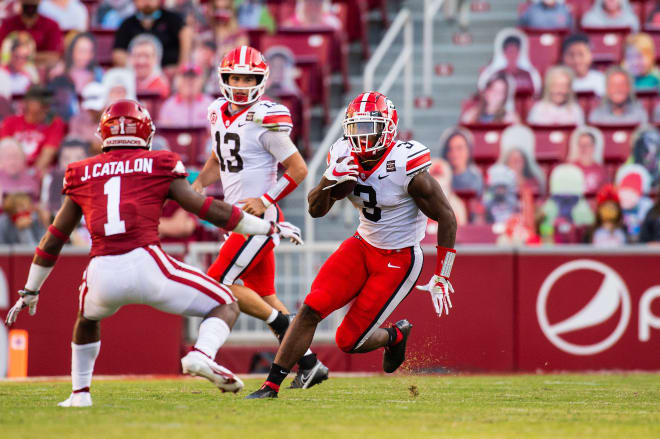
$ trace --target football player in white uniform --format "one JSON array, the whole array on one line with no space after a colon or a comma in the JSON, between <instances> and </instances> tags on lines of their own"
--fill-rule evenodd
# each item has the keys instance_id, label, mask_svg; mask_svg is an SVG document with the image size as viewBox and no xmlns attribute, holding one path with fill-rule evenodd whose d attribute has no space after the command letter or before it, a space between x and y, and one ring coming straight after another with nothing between
<instances>
[{"instance_id":1,"label":"football player in white uniform","mask_svg":"<svg viewBox=\"0 0 660 439\"><path fill-rule=\"evenodd\" d=\"M294 190L307 175L307 166L289 136L293 123L289 110L283 105L260 99L265 90L269 69L261 53L250 46L240 46L229 52L223 60L218 70L222 96L209 106L208 116L215 145L213 153L193 185L194 189L201 192L203 188L221 179L226 202L237 204L248 213L277 221L283 216L276 203ZM224 285L234 285L239 278L243 284L232 289L237 298L241 311L266 322L281 342L289 325L291 316L282 302L277 298L274 284L275 268L274 247L279 243L270 237L250 236L232 233L222 246L217 259L206 273ZM300 360L298 374L292 383L292 388L307 388L328 378L328 370L309 349ZM286 169L284 175L277 180L278 162Z\"/></svg>"},{"instance_id":2,"label":"football player in white uniform","mask_svg":"<svg viewBox=\"0 0 660 439\"><path fill-rule=\"evenodd\" d=\"M427 218L438 221L438 262L435 274L427 285L419 288L430 291L438 316L452 307L449 295L453 290L448 280L455 255L454 245L457 225L454 214L438 183L426 172L431 163L429 150L421 143L396 141L398 116L395 107L387 97L377 92L366 92L356 97L347 108L344 124L344 137L333 145L328 156L328 168L320 182L308 195L309 213L314 217L324 216L335 202L331 188L354 181L354 189L347 197L359 211L360 223L356 233L339 247L322 266L300 310L280 346L266 382L247 398L277 398L280 385L295 363L310 345L318 323L332 312L352 302L349 310L336 332L336 344L346 353L363 353L384 347L383 368L386 373L393 373L405 360L405 347L412 325L405 319L388 328L379 327L412 290L422 270L423 256L419 243L424 236Z\"/></svg>"}]
</instances>

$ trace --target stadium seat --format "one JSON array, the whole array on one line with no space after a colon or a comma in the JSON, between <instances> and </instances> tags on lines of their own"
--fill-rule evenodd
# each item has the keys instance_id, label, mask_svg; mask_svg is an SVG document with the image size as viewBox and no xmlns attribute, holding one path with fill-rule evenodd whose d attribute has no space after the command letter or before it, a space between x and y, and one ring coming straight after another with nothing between
<instances>
[{"instance_id":1,"label":"stadium seat","mask_svg":"<svg viewBox=\"0 0 660 439\"><path fill-rule=\"evenodd\" d=\"M96 40L96 60L102 67L107 68L112 66L112 53L115 36L115 30L109 29L95 28L91 30Z\"/></svg>"},{"instance_id":2,"label":"stadium seat","mask_svg":"<svg viewBox=\"0 0 660 439\"><path fill-rule=\"evenodd\" d=\"M267 6L271 14L277 23L282 23L290 17L295 13L296 1L294 0L266 0Z\"/></svg>"},{"instance_id":3,"label":"stadium seat","mask_svg":"<svg viewBox=\"0 0 660 439\"><path fill-rule=\"evenodd\" d=\"M561 45L564 37L569 31L568 29L553 30L551 31L528 28L520 28L528 36L529 46L529 55L532 63L542 76L549 67L558 63L560 58Z\"/></svg>"},{"instance_id":4,"label":"stadium seat","mask_svg":"<svg viewBox=\"0 0 660 439\"><path fill-rule=\"evenodd\" d=\"M359 41L362 47L363 57L368 60L370 53L368 39L368 22L367 17L368 7L367 0L333 0L333 4L341 5L344 7L339 10L337 15L342 22L345 31L348 36L349 41ZM343 8L346 12L346 14L341 13Z\"/></svg>"},{"instance_id":5,"label":"stadium seat","mask_svg":"<svg viewBox=\"0 0 660 439\"><path fill-rule=\"evenodd\" d=\"M594 124L595 127L601 130L604 138L604 161L610 163L621 163L627 159L630 154L630 147L631 137L638 125L610 125Z\"/></svg>"},{"instance_id":6,"label":"stadium seat","mask_svg":"<svg viewBox=\"0 0 660 439\"><path fill-rule=\"evenodd\" d=\"M322 103L326 122L329 121L330 61L332 54L332 41L334 30L324 28L313 31L288 29L284 30L278 30L278 34L270 35L263 35L261 39L261 49L264 53L269 47L281 45L289 48L296 58L296 63L306 78L301 78L299 85L302 91L310 96L311 103ZM305 79L310 82L304 83Z\"/></svg>"},{"instance_id":7,"label":"stadium seat","mask_svg":"<svg viewBox=\"0 0 660 439\"><path fill-rule=\"evenodd\" d=\"M625 38L631 31L629 27L619 28L585 28L582 29L590 37L594 62L599 63L613 63L618 64L621 62L623 54L623 46Z\"/></svg>"},{"instance_id":8,"label":"stadium seat","mask_svg":"<svg viewBox=\"0 0 660 439\"><path fill-rule=\"evenodd\" d=\"M497 235L492 230L492 225L488 224L479 225L475 224L466 224L458 227L456 235L456 243L465 244L494 244L497 239Z\"/></svg>"},{"instance_id":9,"label":"stadium seat","mask_svg":"<svg viewBox=\"0 0 660 439\"><path fill-rule=\"evenodd\" d=\"M489 165L495 162L499 155L499 148L501 133L509 124L461 124L473 134L474 140L474 146L473 157L476 163L481 164Z\"/></svg>"},{"instance_id":10,"label":"stadium seat","mask_svg":"<svg viewBox=\"0 0 660 439\"><path fill-rule=\"evenodd\" d=\"M648 89L646 90L637 90L636 93L637 100L642 104L647 111L649 115L649 120L651 120L653 115L653 111L655 104L658 100L658 89Z\"/></svg>"},{"instance_id":11,"label":"stadium seat","mask_svg":"<svg viewBox=\"0 0 660 439\"><path fill-rule=\"evenodd\" d=\"M534 95L533 90L524 90L518 89L515 93L515 109L518 115L522 121L526 120L528 113L532 106L534 102Z\"/></svg>"},{"instance_id":12,"label":"stadium seat","mask_svg":"<svg viewBox=\"0 0 660 439\"><path fill-rule=\"evenodd\" d=\"M137 92L137 100L145 106L154 120L158 120L159 111L163 101L161 95L157 92L150 91L146 92Z\"/></svg>"},{"instance_id":13,"label":"stadium seat","mask_svg":"<svg viewBox=\"0 0 660 439\"><path fill-rule=\"evenodd\" d=\"M557 126L549 126L529 125L534 132L536 142L535 149L535 154L537 161L541 164L555 164L561 161L566 157L569 145L570 137L575 128L575 125Z\"/></svg>"},{"instance_id":14,"label":"stadium seat","mask_svg":"<svg viewBox=\"0 0 660 439\"><path fill-rule=\"evenodd\" d=\"M583 91L581 92L577 92L576 95L577 100L580 106L583 110L585 115L589 114L591 110L597 106L599 101L599 97L595 93L591 91Z\"/></svg>"},{"instance_id":15,"label":"stadium seat","mask_svg":"<svg viewBox=\"0 0 660 439\"><path fill-rule=\"evenodd\" d=\"M309 133L310 129L310 119L309 102L305 95L300 96L295 94L282 94L273 96L271 95L265 97L282 104L288 108L292 115L293 127L291 134L292 140L297 144L302 143L302 147L298 145L304 158L311 158L312 153Z\"/></svg>"},{"instance_id":16,"label":"stadium seat","mask_svg":"<svg viewBox=\"0 0 660 439\"><path fill-rule=\"evenodd\" d=\"M186 166L193 166L203 164L206 158L207 158L203 147L209 135L207 127L193 128L174 128L158 127L157 134L166 139L172 152L178 153ZM200 160L201 156L204 159Z\"/></svg>"}]
</instances>

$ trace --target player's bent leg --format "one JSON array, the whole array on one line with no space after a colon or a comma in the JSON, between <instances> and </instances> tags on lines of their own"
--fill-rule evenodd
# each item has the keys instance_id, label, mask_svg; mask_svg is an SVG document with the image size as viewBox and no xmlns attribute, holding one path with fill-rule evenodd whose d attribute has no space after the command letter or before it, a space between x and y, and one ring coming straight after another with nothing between
<instances>
[{"instance_id":1,"label":"player's bent leg","mask_svg":"<svg viewBox=\"0 0 660 439\"><path fill-rule=\"evenodd\" d=\"M87 407L92 405L92 401L90 390L93 372L94 364L100 350L100 322L95 320L89 320L79 314L74 327L73 340L71 344L72 352L71 370L72 384L72 392L66 400L57 404L61 407Z\"/></svg>"},{"instance_id":2,"label":"player's bent leg","mask_svg":"<svg viewBox=\"0 0 660 439\"><path fill-rule=\"evenodd\" d=\"M282 382L286 377L291 369L307 350L311 344L317 326L322 320L321 315L305 303L297 314L285 336L279 348L265 384L258 390L249 395L246 399L272 398L277 397L277 393Z\"/></svg>"},{"instance_id":3,"label":"player's bent leg","mask_svg":"<svg viewBox=\"0 0 660 439\"><path fill-rule=\"evenodd\" d=\"M253 317L266 321L272 313L273 309L268 303L266 303L262 297L250 288L240 285L233 284L229 287L234 295L237 299L240 311Z\"/></svg>"},{"instance_id":4,"label":"player's bent leg","mask_svg":"<svg viewBox=\"0 0 660 439\"><path fill-rule=\"evenodd\" d=\"M223 392L229 391L235 393L241 390L244 385L240 378L228 369L216 363L214 359L219 349L227 338L239 314L239 309L237 303L221 304L211 310L200 325L198 338L192 351L181 359L183 373L208 379Z\"/></svg>"},{"instance_id":5,"label":"player's bent leg","mask_svg":"<svg viewBox=\"0 0 660 439\"><path fill-rule=\"evenodd\" d=\"M144 277L142 288L150 293L144 295L143 302L160 310L181 315L205 317L199 329L199 336L194 349L182 359L182 368L185 373L206 378L223 391L238 392L243 386L242 381L230 371L216 363L214 359L218 350L226 340L232 327L238 317L238 308L235 298L230 290L197 269L174 259L157 246L150 246L144 250L148 253L142 264L142 268L148 275Z\"/></svg>"}]
</instances>

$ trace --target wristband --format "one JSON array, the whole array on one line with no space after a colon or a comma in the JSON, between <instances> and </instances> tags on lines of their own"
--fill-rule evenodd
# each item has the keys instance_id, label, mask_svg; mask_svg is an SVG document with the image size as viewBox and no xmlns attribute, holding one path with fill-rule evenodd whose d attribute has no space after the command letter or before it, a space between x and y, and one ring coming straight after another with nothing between
<instances>
[{"instance_id":1,"label":"wristband","mask_svg":"<svg viewBox=\"0 0 660 439\"><path fill-rule=\"evenodd\" d=\"M275 186L261 197L261 199L265 206L268 207L273 204L279 201L285 197L294 190L299 185L286 173L277 181Z\"/></svg>"},{"instance_id":2,"label":"wristband","mask_svg":"<svg viewBox=\"0 0 660 439\"><path fill-rule=\"evenodd\" d=\"M437 260L436 273L440 276L445 278L449 278L455 257L456 253L456 250L439 246L436 246L437 250Z\"/></svg>"},{"instance_id":3,"label":"wristband","mask_svg":"<svg viewBox=\"0 0 660 439\"><path fill-rule=\"evenodd\" d=\"M34 263L32 263L30 267L28 276L27 280L25 284L25 289L37 292L40 290L48 276L52 270L53 266L49 267L45 267Z\"/></svg>"},{"instance_id":4,"label":"wristband","mask_svg":"<svg viewBox=\"0 0 660 439\"><path fill-rule=\"evenodd\" d=\"M231 231L235 229L239 222L241 218L242 211L237 206L233 205L232 206L232 211L230 217L227 222L223 228L228 231Z\"/></svg>"},{"instance_id":5,"label":"wristband","mask_svg":"<svg viewBox=\"0 0 660 439\"><path fill-rule=\"evenodd\" d=\"M56 238L62 242L65 243L69 240L69 237L62 232L53 225L51 224L48 228L47 230Z\"/></svg>"},{"instance_id":6,"label":"wristband","mask_svg":"<svg viewBox=\"0 0 660 439\"><path fill-rule=\"evenodd\" d=\"M51 261L55 261L58 257L58 255L54 255L47 252L38 247L36 247L35 252L36 255L41 257L44 259Z\"/></svg>"},{"instance_id":7,"label":"wristband","mask_svg":"<svg viewBox=\"0 0 660 439\"><path fill-rule=\"evenodd\" d=\"M205 219L209 209L211 205L214 200L214 198L209 196L205 200L203 204L198 213L198 217L202 219Z\"/></svg>"}]
</instances>

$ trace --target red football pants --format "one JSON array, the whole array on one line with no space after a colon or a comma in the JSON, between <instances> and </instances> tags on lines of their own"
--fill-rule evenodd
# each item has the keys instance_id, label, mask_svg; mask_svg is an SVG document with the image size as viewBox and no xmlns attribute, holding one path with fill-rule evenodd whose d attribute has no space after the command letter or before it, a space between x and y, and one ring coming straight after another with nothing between
<instances>
[{"instance_id":1,"label":"red football pants","mask_svg":"<svg viewBox=\"0 0 660 439\"><path fill-rule=\"evenodd\" d=\"M395 250L384 250L371 246L357 234L346 240L328 259L321 268L312 285L311 290L305 300L305 304L312 308L324 318L334 311L341 308L353 300L349 310L336 332L336 345L345 352L351 352L362 345L396 308L410 292L418 280L423 264L423 254L419 246Z\"/></svg>"}]
</instances>

